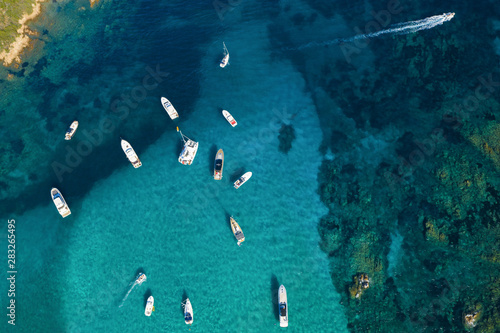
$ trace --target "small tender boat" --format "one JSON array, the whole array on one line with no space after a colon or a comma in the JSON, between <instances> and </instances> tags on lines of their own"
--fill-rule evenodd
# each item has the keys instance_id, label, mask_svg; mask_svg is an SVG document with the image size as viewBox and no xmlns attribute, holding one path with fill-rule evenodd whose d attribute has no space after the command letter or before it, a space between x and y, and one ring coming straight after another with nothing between
<instances>
[{"instance_id":1,"label":"small tender boat","mask_svg":"<svg viewBox=\"0 0 500 333\"><path fill-rule=\"evenodd\" d=\"M161 102L164 108L165 109L172 120L179 117L178 113L170 102L169 100L164 97L161 97Z\"/></svg>"},{"instance_id":2,"label":"small tender boat","mask_svg":"<svg viewBox=\"0 0 500 333\"><path fill-rule=\"evenodd\" d=\"M145 315L147 316L151 316L152 312L153 310L154 312L154 300L153 296L149 296L147 300L147 303L145 309Z\"/></svg>"},{"instance_id":3,"label":"small tender boat","mask_svg":"<svg viewBox=\"0 0 500 333\"><path fill-rule=\"evenodd\" d=\"M143 273L139 273L137 277L136 278L135 284L141 285L142 283L146 281L147 278L145 274Z\"/></svg>"},{"instance_id":4,"label":"small tender boat","mask_svg":"<svg viewBox=\"0 0 500 333\"><path fill-rule=\"evenodd\" d=\"M226 47L224 42L223 41L224 51L224 56L220 63L220 67L223 68L228 64L229 60L229 53Z\"/></svg>"},{"instance_id":5,"label":"small tender boat","mask_svg":"<svg viewBox=\"0 0 500 333\"><path fill-rule=\"evenodd\" d=\"M287 297L286 290L283 284L279 288L278 295L279 311L280 327L288 327L288 310Z\"/></svg>"},{"instance_id":6,"label":"small tender boat","mask_svg":"<svg viewBox=\"0 0 500 333\"><path fill-rule=\"evenodd\" d=\"M230 220L231 228L234 235L238 242L237 243L237 244L239 247L241 243L245 241L245 238L243 233L239 225L234 219L231 215Z\"/></svg>"},{"instance_id":7,"label":"small tender boat","mask_svg":"<svg viewBox=\"0 0 500 333\"><path fill-rule=\"evenodd\" d=\"M74 135L77 129L79 124L78 121L74 120L66 132L65 136L65 140L70 140Z\"/></svg>"},{"instance_id":8,"label":"small tender boat","mask_svg":"<svg viewBox=\"0 0 500 333\"><path fill-rule=\"evenodd\" d=\"M237 189L247 181L251 178L252 174L252 172L247 172L242 176L234 183L234 187Z\"/></svg>"},{"instance_id":9,"label":"small tender boat","mask_svg":"<svg viewBox=\"0 0 500 333\"><path fill-rule=\"evenodd\" d=\"M125 140L121 139L121 144L122 148L126 155L128 159L134 167L134 168L138 168L143 165L142 164L134 150L130 144L130 143Z\"/></svg>"},{"instance_id":10,"label":"small tender boat","mask_svg":"<svg viewBox=\"0 0 500 333\"><path fill-rule=\"evenodd\" d=\"M222 113L226 119L231 125L233 127L235 127L237 124L236 120L232 117L232 116L227 110L223 110Z\"/></svg>"},{"instance_id":11,"label":"small tender boat","mask_svg":"<svg viewBox=\"0 0 500 333\"><path fill-rule=\"evenodd\" d=\"M184 313L185 323L189 325L191 325L193 322L193 311L191 303L189 299L190 298L187 298L184 305Z\"/></svg>"},{"instance_id":12,"label":"small tender boat","mask_svg":"<svg viewBox=\"0 0 500 333\"><path fill-rule=\"evenodd\" d=\"M56 188L52 188L51 191L51 197L56 207L63 218L64 218L71 214L69 207L63 197L60 191Z\"/></svg>"},{"instance_id":13,"label":"small tender boat","mask_svg":"<svg viewBox=\"0 0 500 333\"><path fill-rule=\"evenodd\" d=\"M184 147L180 154L178 161L183 164L186 165L191 165L196 155L198 147L198 142L196 142L183 135L177 126L177 131L181 133L181 137L184 143Z\"/></svg>"},{"instance_id":14,"label":"small tender boat","mask_svg":"<svg viewBox=\"0 0 500 333\"><path fill-rule=\"evenodd\" d=\"M222 149L219 149L216 155L214 165L214 179L217 180L221 180L222 178L223 170L224 158L224 154Z\"/></svg>"}]
</instances>

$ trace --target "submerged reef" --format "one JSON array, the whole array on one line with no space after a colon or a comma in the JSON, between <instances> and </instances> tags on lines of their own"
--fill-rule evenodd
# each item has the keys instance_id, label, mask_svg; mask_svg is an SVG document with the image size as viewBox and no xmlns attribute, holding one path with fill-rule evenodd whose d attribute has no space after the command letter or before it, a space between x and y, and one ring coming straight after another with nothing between
<instances>
[{"instance_id":1,"label":"submerged reef","mask_svg":"<svg viewBox=\"0 0 500 333\"><path fill-rule=\"evenodd\" d=\"M495 32L484 17L484 12L496 12L492 2L479 9L470 2L454 6L453 11L466 13L448 24L430 31L391 36L342 45L303 48L286 54L303 75L314 99L324 139L320 149L325 158L318 174L318 192L329 212L318 224L322 250L328 254L333 285L341 295L351 332L462 332L466 330L496 333L500 326L500 128L500 70L492 42L496 37ZM302 8L289 7L269 30L274 36L275 46L304 45L311 40L309 29L331 26L331 20L349 22L347 27L338 27L335 38L364 33L362 28L376 22L381 29L380 12L388 9L373 3L366 14L344 8L365 8L365 2L324 2L308 0L309 13ZM413 2L388 18L387 25L425 17L429 10ZM307 16L317 12L315 21L296 25L298 11ZM369 278L368 289L361 288L365 273ZM288 34L283 34L280 25L288 27Z\"/></svg>"},{"instance_id":2,"label":"submerged reef","mask_svg":"<svg viewBox=\"0 0 500 333\"><path fill-rule=\"evenodd\" d=\"M286 154L292 147L292 143L295 138L296 138L295 133L295 131L292 125L289 125L283 124L279 132L278 138L279 142L279 151L280 151Z\"/></svg>"}]
</instances>

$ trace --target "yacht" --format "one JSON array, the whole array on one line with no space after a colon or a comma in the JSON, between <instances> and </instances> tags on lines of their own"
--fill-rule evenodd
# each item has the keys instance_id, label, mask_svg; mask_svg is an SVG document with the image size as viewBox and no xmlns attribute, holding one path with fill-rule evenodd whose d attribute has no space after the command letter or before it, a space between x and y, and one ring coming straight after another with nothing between
<instances>
[{"instance_id":1,"label":"yacht","mask_svg":"<svg viewBox=\"0 0 500 333\"><path fill-rule=\"evenodd\" d=\"M252 172L247 172L239 178L234 184L234 187L237 189L241 186L247 181L251 178L252 174Z\"/></svg>"},{"instance_id":2,"label":"yacht","mask_svg":"<svg viewBox=\"0 0 500 333\"><path fill-rule=\"evenodd\" d=\"M59 212L63 218L64 218L71 214L71 212L69 208L60 191L56 188L52 188L51 191L51 196L54 203Z\"/></svg>"},{"instance_id":3,"label":"yacht","mask_svg":"<svg viewBox=\"0 0 500 333\"><path fill-rule=\"evenodd\" d=\"M243 233L239 225L234 219L232 216L230 218L231 228L234 235L238 242L237 243L237 244L239 247L241 243L245 241L245 238Z\"/></svg>"},{"instance_id":4,"label":"yacht","mask_svg":"<svg viewBox=\"0 0 500 333\"><path fill-rule=\"evenodd\" d=\"M214 179L217 180L221 180L222 178L223 170L224 158L224 154L222 149L219 149L216 155L214 165Z\"/></svg>"},{"instance_id":5,"label":"yacht","mask_svg":"<svg viewBox=\"0 0 500 333\"><path fill-rule=\"evenodd\" d=\"M185 322L186 324L191 325L193 322L193 311L191 303L188 297L185 302L184 309L184 314Z\"/></svg>"},{"instance_id":6,"label":"yacht","mask_svg":"<svg viewBox=\"0 0 500 333\"><path fill-rule=\"evenodd\" d=\"M223 68L228 64L229 60L229 53L226 47L224 42L223 41L224 56L220 63L220 67Z\"/></svg>"},{"instance_id":7,"label":"yacht","mask_svg":"<svg viewBox=\"0 0 500 333\"><path fill-rule=\"evenodd\" d=\"M237 124L236 120L232 117L232 116L227 110L223 110L222 113L226 119L231 125L233 127L235 127Z\"/></svg>"},{"instance_id":8,"label":"yacht","mask_svg":"<svg viewBox=\"0 0 500 333\"><path fill-rule=\"evenodd\" d=\"M154 300L153 296L149 296L147 300L147 303L145 309L145 315L149 317L152 313L153 310L154 312Z\"/></svg>"},{"instance_id":9,"label":"yacht","mask_svg":"<svg viewBox=\"0 0 500 333\"><path fill-rule=\"evenodd\" d=\"M184 144L183 150L182 150L178 159L178 161L184 165L191 165L196 155L198 148L198 142L196 142L183 135L177 126L177 131L180 132L182 140L183 140Z\"/></svg>"},{"instance_id":10,"label":"yacht","mask_svg":"<svg viewBox=\"0 0 500 333\"><path fill-rule=\"evenodd\" d=\"M134 150L130 144L130 143L125 140L121 139L121 146L126 155L128 159L134 167L134 168L138 168L143 165L142 164Z\"/></svg>"},{"instance_id":11,"label":"yacht","mask_svg":"<svg viewBox=\"0 0 500 333\"><path fill-rule=\"evenodd\" d=\"M65 140L71 140L71 139L74 135L77 129L79 124L77 120L73 121L69 128L67 130L65 136Z\"/></svg>"},{"instance_id":12,"label":"yacht","mask_svg":"<svg viewBox=\"0 0 500 333\"><path fill-rule=\"evenodd\" d=\"M288 327L288 307L286 290L283 284L279 288L278 295L279 311L280 327Z\"/></svg>"},{"instance_id":13,"label":"yacht","mask_svg":"<svg viewBox=\"0 0 500 333\"><path fill-rule=\"evenodd\" d=\"M146 281L147 278L145 274L143 273L139 273L137 277L136 278L135 284L141 285L142 283Z\"/></svg>"},{"instance_id":14,"label":"yacht","mask_svg":"<svg viewBox=\"0 0 500 333\"><path fill-rule=\"evenodd\" d=\"M169 100L164 97L161 97L161 102L164 108L172 120L179 117L178 113L170 102Z\"/></svg>"}]
</instances>

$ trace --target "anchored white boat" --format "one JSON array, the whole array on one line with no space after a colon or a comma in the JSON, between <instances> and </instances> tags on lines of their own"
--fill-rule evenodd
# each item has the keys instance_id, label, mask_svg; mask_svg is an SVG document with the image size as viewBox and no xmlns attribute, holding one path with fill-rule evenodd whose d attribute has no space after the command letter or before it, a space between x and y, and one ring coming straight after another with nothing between
<instances>
[{"instance_id":1,"label":"anchored white boat","mask_svg":"<svg viewBox=\"0 0 500 333\"><path fill-rule=\"evenodd\" d=\"M191 165L196 155L198 147L198 142L196 142L183 135L177 126L177 131L181 133L181 137L184 143L184 147L180 154L178 161L183 164L186 165Z\"/></svg>"},{"instance_id":2,"label":"anchored white boat","mask_svg":"<svg viewBox=\"0 0 500 333\"><path fill-rule=\"evenodd\" d=\"M137 277L136 278L135 284L141 285L142 283L146 281L147 278L145 274L143 273L139 273Z\"/></svg>"},{"instance_id":3,"label":"anchored white boat","mask_svg":"<svg viewBox=\"0 0 500 333\"><path fill-rule=\"evenodd\" d=\"M125 140L121 139L121 146L126 155L128 159L134 167L134 168L138 168L143 165L142 164L134 150L130 144L130 143Z\"/></svg>"},{"instance_id":4,"label":"anchored white boat","mask_svg":"<svg viewBox=\"0 0 500 333\"><path fill-rule=\"evenodd\" d=\"M223 41L224 52L224 56L220 63L220 67L223 68L228 64L229 60L229 53L226 47L224 42Z\"/></svg>"},{"instance_id":5,"label":"anchored white boat","mask_svg":"<svg viewBox=\"0 0 500 333\"><path fill-rule=\"evenodd\" d=\"M239 247L241 243L245 241L245 238L243 233L239 225L234 219L231 215L230 220L231 228L234 235L238 242L237 243L237 244Z\"/></svg>"},{"instance_id":6,"label":"anchored white boat","mask_svg":"<svg viewBox=\"0 0 500 333\"><path fill-rule=\"evenodd\" d=\"M71 139L74 135L77 129L79 124L77 120L73 121L69 128L67 130L65 136L65 140L71 140Z\"/></svg>"},{"instance_id":7,"label":"anchored white boat","mask_svg":"<svg viewBox=\"0 0 500 333\"><path fill-rule=\"evenodd\" d=\"M56 188L52 188L51 191L51 197L56 207L63 218L64 218L71 214L69 207L63 197L60 191Z\"/></svg>"},{"instance_id":8,"label":"anchored white boat","mask_svg":"<svg viewBox=\"0 0 500 333\"><path fill-rule=\"evenodd\" d=\"M191 303L189 299L190 298L187 298L184 305L184 313L185 323L189 325L191 325L193 322L193 311Z\"/></svg>"},{"instance_id":9,"label":"anchored white boat","mask_svg":"<svg viewBox=\"0 0 500 333\"><path fill-rule=\"evenodd\" d=\"M288 327L288 313L287 294L284 285L281 285L279 288L278 295L279 311L280 327Z\"/></svg>"},{"instance_id":10,"label":"anchored white boat","mask_svg":"<svg viewBox=\"0 0 500 333\"><path fill-rule=\"evenodd\" d=\"M222 149L219 149L216 155L214 165L214 179L217 180L221 180L222 178L223 170L224 158L224 154Z\"/></svg>"},{"instance_id":11,"label":"anchored white boat","mask_svg":"<svg viewBox=\"0 0 500 333\"><path fill-rule=\"evenodd\" d=\"M149 296L147 300L147 303L145 309L145 315L147 316L151 316L152 312L153 310L154 312L154 300L153 296Z\"/></svg>"},{"instance_id":12,"label":"anchored white boat","mask_svg":"<svg viewBox=\"0 0 500 333\"><path fill-rule=\"evenodd\" d=\"M251 178L252 174L252 172L247 172L242 176L234 183L234 187L237 189L241 186L247 181Z\"/></svg>"},{"instance_id":13,"label":"anchored white boat","mask_svg":"<svg viewBox=\"0 0 500 333\"><path fill-rule=\"evenodd\" d=\"M231 125L233 127L235 127L237 124L236 120L233 117L227 110L223 110L222 113L226 119Z\"/></svg>"},{"instance_id":14,"label":"anchored white boat","mask_svg":"<svg viewBox=\"0 0 500 333\"><path fill-rule=\"evenodd\" d=\"M179 117L178 113L170 102L169 100L164 97L161 97L161 102L164 108L172 120Z\"/></svg>"}]
</instances>

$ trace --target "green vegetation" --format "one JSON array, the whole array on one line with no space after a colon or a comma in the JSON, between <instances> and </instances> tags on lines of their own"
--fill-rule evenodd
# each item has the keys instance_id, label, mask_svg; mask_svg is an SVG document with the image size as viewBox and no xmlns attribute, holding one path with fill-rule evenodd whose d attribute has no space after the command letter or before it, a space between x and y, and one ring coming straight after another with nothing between
<instances>
[{"instance_id":1,"label":"green vegetation","mask_svg":"<svg viewBox=\"0 0 500 333\"><path fill-rule=\"evenodd\" d=\"M8 50L9 45L15 40L18 34L17 31L22 25L18 22L23 16L25 14L30 14L33 10L33 6L34 0L5 0L0 3L0 52Z\"/></svg>"}]
</instances>

